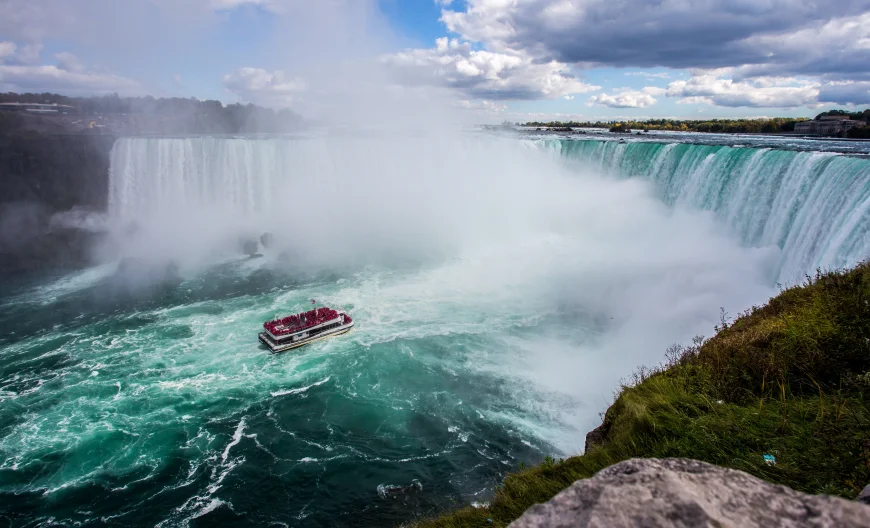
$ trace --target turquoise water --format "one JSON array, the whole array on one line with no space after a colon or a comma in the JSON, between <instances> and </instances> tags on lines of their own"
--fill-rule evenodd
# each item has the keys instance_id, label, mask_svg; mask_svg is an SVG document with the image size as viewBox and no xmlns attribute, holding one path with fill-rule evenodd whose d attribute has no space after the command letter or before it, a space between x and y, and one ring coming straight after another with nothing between
<instances>
[{"instance_id":1,"label":"turquoise water","mask_svg":"<svg viewBox=\"0 0 870 528\"><path fill-rule=\"evenodd\" d=\"M210 520L259 525L276 519L307 524L376 524L399 520L442 503L437 497L475 496L504 469L555 449L511 420L544 426L558 416L531 416L521 400L548 396L510 391L511 375L480 372L491 366L485 349L521 335L535 322L507 314L485 313L469 322L423 319L423 326L402 328L401 320L423 311L404 304L365 307L379 288L365 273L341 279L299 279L264 269L245 274L244 263L229 264L161 291L116 292L104 282L71 291L54 291L42 306L4 306L3 328L16 328L15 336L6 336L3 353L2 478L6 514L21 521L45 521L48 516L86 523L183 524L204 515ZM253 342L254 330L282 306L303 306L310 293L345 299L344 306L367 323L369 330L320 344L293 355L271 356ZM417 490L381 497L378 489L410 485L425 481L425 499ZM499 317L498 326L484 332L482 318ZM450 325L443 336L435 324Z\"/></svg>"},{"instance_id":2,"label":"turquoise water","mask_svg":"<svg viewBox=\"0 0 870 528\"><path fill-rule=\"evenodd\" d=\"M863 223L848 232L844 221L787 222L778 238L761 236L781 206L801 212L788 197L755 183L727 198L692 201L706 192L688 190L693 178L664 177L674 168L706 162L716 178L736 177L721 187L740 189L755 164L796 163L793 153L745 150L728 162L718 149L693 153L698 146L659 145L644 153L609 145L467 139L318 141L185 138L120 140L113 153L108 226L113 236L95 255L105 263L70 275L2 284L0 298L0 516L14 525L103 525L378 526L396 524L458 505L486 502L505 472L546 457L578 453L621 379L639 364L658 362L668 344L711 331L722 305L734 313L775 293L775 282L792 273L792 254L821 263L829 252L846 262L860 258ZM264 320L308 307L309 298L349 311L358 325L352 333L274 356L257 344L256 333ZM865 165L846 175L849 159L832 159L818 166L814 182L840 179L862 192ZM848 241L790 254L791 230L808 224L826 229L816 238ZM252 259L240 254L237 240L269 230L276 242ZM863 203L854 191L845 196L819 192L816 204L841 199L825 218L850 207L857 216ZM745 217L736 204L759 198L771 213ZM170 259L179 272L162 276ZM138 264L118 271L121 258Z\"/></svg>"}]
</instances>

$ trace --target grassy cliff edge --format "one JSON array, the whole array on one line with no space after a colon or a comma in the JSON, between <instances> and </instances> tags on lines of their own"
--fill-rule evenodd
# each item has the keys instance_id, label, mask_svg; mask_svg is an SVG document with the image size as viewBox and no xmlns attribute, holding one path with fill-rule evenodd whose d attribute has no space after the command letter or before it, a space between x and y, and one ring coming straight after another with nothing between
<instances>
[{"instance_id":1,"label":"grassy cliff edge","mask_svg":"<svg viewBox=\"0 0 870 528\"><path fill-rule=\"evenodd\" d=\"M715 336L707 340L697 339L692 346L669 348L663 367L636 371L632 384L623 386L613 405L607 410L603 424L589 436L586 454L558 461L548 459L541 465L507 476L487 508L466 507L417 524L421 527L457 527L506 526L533 504L546 501L578 479L587 478L609 465L634 457L685 457L740 470L774 483L786 485L800 491L855 497L870 479L870 263L862 263L850 271L819 272L801 285L784 290L762 307L753 307L731 323L724 322ZM764 454L774 455L776 464L765 463Z\"/></svg>"}]
</instances>

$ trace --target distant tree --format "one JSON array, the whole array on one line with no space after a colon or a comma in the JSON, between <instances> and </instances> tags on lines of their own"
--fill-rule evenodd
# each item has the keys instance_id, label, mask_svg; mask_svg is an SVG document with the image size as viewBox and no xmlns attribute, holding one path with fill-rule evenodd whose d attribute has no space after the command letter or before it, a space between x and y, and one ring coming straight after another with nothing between
<instances>
[{"instance_id":1,"label":"distant tree","mask_svg":"<svg viewBox=\"0 0 870 528\"><path fill-rule=\"evenodd\" d=\"M619 123L609 128L610 133L611 132L618 133L630 133L631 129L627 124L623 123Z\"/></svg>"},{"instance_id":2,"label":"distant tree","mask_svg":"<svg viewBox=\"0 0 870 528\"><path fill-rule=\"evenodd\" d=\"M851 112L840 109L834 109L818 114L815 118L815 120L819 120L823 117L828 116L841 116L843 117L857 120L870 121L870 109L867 109L860 112Z\"/></svg>"}]
</instances>

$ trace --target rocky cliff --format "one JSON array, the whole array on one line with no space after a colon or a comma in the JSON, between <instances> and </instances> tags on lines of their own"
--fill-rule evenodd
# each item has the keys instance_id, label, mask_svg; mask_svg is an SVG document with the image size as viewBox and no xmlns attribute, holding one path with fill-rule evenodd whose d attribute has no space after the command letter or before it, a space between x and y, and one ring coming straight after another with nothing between
<instances>
[{"instance_id":1,"label":"rocky cliff","mask_svg":"<svg viewBox=\"0 0 870 528\"><path fill-rule=\"evenodd\" d=\"M64 136L0 137L0 181L4 190L0 197L0 203L38 203L53 211L65 211L77 206L101 211L106 209L108 194L108 175L110 154L115 137L102 135L68 135Z\"/></svg>"},{"instance_id":2,"label":"rocky cliff","mask_svg":"<svg viewBox=\"0 0 870 528\"><path fill-rule=\"evenodd\" d=\"M108 196L108 178L110 154L115 137L103 135L43 135L35 134L19 137L0 137L0 213L0 270L4 273L80 265L87 261L90 245L98 235L91 230L76 225L76 218L92 213L100 213L106 211ZM67 213L57 221L57 213Z\"/></svg>"}]
</instances>

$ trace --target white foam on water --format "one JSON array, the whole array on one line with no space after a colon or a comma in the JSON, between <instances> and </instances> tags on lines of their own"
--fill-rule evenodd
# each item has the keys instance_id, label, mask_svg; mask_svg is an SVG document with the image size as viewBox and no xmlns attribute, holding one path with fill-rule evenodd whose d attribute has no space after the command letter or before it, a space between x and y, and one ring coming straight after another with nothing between
<instances>
[{"instance_id":1,"label":"white foam on water","mask_svg":"<svg viewBox=\"0 0 870 528\"><path fill-rule=\"evenodd\" d=\"M325 384L332 378L327 376L327 378L304 387L293 389L279 391L275 391L270 393L272 397L277 397L281 396L299 394L307 392L309 389Z\"/></svg>"},{"instance_id":2,"label":"white foam on water","mask_svg":"<svg viewBox=\"0 0 870 528\"><path fill-rule=\"evenodd\" d=\"M222 455L221 460L225 463L231 448L239 443L242 437L245 427L245 421L243 417L237 426L231 441L226 447Z\"/></svg>"},{"instance_id":3,"label":"white foam on water","mask_svg":"<svg viewBox=\"0 0 870 528\"><path fill-rule=\"evenodd\" d=\"M213 498L207 505L195 513L190 519L195 519L203 516L213 511L219 507L228 504L220 499L215 499Z\"/></svg>"}]
</instances>

